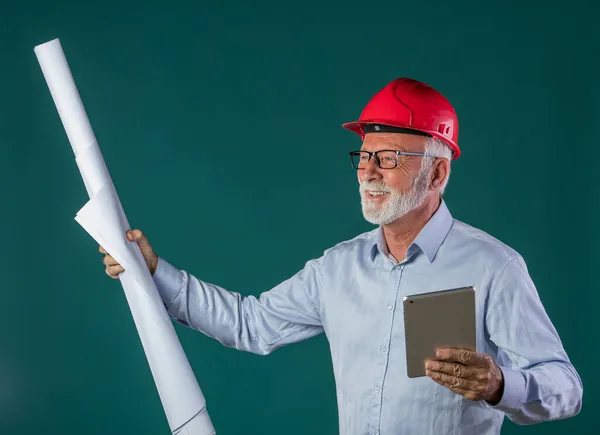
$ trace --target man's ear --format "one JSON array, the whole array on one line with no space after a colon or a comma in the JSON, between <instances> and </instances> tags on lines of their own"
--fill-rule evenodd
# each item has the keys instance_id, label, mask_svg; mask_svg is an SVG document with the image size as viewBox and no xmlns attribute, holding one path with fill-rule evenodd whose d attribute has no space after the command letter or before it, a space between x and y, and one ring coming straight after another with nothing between
<instances>
[{"instance_id":1,"label":"man's ear","mask_svg":"<svg viewBox=\"0 0 600 435\"><path fill-rule=\"evenodd\" d=\"M430 185L432 190L437 188L441 186L443 182L447 177L449 173L449 163L447 159L440 158L434 163L432 171L431 179L431 183Z\"/></svg>"}]
</instances>

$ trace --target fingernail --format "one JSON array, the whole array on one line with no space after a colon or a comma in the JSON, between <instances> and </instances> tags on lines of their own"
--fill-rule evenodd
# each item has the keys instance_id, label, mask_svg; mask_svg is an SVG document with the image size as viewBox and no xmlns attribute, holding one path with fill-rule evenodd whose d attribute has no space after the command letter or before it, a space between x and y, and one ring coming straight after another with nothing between
<instances>
[{"instance_id":1,"label":"fingernail","mask_svg":"<svg viewBox=\"0 0 600 435\"><path fill-rule=\"evenodd\" d=\"M441 357L443 356L443 352L441 350L437 350L436 353L436 357Z\"/></svg>"}]
</instances>

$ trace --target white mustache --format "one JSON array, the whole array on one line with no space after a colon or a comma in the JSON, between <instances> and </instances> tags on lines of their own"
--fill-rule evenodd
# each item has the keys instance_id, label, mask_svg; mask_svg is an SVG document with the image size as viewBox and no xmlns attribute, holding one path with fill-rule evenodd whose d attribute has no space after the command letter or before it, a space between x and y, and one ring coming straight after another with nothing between
<instances>
[{"instance_id":1,"label":"white mustache","mask_svg":"<svg viewBox=\"0 0 600 435\"><path fill-rule=\"evenodd\" d=\"M391 192L391 189L383 183L381 182L362 182L360 185L360 191L363 193L370 191Z\"/></svg>"}]
</instances>

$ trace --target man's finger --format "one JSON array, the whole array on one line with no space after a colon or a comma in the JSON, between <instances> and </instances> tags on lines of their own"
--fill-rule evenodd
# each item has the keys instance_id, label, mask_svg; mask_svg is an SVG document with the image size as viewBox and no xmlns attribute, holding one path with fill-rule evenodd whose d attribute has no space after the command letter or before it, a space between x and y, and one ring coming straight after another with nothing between
<instances>
[{"instance_id":1,"label":"man's finger","mask_svg":"<svg viewBox=\"0 0 600 435\"><path fill-rule=\"evenodd\" d=\"M105 265L110 266L116 265L119 264L112 256L108 255L106 255L103 261Z\"/></svg>"},{"instance_id":2,"label":"man's finger","mask_svg":"<svg viewBox=\"0 0 600 435\"><path fill-rule=\"evenodd\" d=\"M485 389L485 385L483 385L479 382L475 380L467 379L439 372L435 372L427 370L425 374L438 383L454 391L458 389L462 389L470 391L477 393L482 393Z\"/></svg>"},{"instance_id":3,"label":"man's finger","mask_svg":"<svg viewBox=\"0 0 600 435\"><path fill-rule=\"evenodd\" d=\"M479 401L483 400L483 396L480 393L465 389L461 388L450 388L453 392L462 396L466 399L473 401Z\"/></svg>"},{"instance_id":4,"label":"man's finger","mask_svg":"<svg viewBox=\"0 0 600 435\"><path fill-rule=\"evenodd\" d=\"M432 361L427 361L425 365L425 369L431 371L449 374L450 375L458 375L458 373L463 373L465 366L454 362Z\"/></svg>"},{"instance_id":5,"label":"man's finger","mask_svg":"<svg viewBox=\"0 0 600 435\"><path fill-rule=\"evenodd\" d=\"M434 372L443 373L448 375L455 376L467 379L477 379L478 372L475 367L468 366L458 363L454 362L450 362L434 361L428 360L425 365L425 369Z\"/></svg>"},{"instance_id":6,"label":"man's finger","mask_svg":"<svg viewBox=\"0 0 600 435\"><path fill-rule=\"evenodd\" d=\"M108 268L110 273L110 275L117 275L125 270L121 265L116 265Z\"/></svg>"},{"instance_id":7,"label":"man's finger","mask_svg":"<svg viewBox=\"0 0 600 435\"><path fill-rule=\"evenodd\" d=\"M99 246L99 252L104 253L102 254L106 254L107 253L105 249L100 245Z\"/></svg>"},{"instance_id":8,"label":"man's finger","mask_svg":"<svg viewBox=\"0 0 600 435\"><path fill-rule=\"evenodd\" d=\"M449 348L441 348L436 351L436 358L442 361L457 362L466 365L480 365L484 359L482 354L465 349Z\"/></svg>"}]
</instances>

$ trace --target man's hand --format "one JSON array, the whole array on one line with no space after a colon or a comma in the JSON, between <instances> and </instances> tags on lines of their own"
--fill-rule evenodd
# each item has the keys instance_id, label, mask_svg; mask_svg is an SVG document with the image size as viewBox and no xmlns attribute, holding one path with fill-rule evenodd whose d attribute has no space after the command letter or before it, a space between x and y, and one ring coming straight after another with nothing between
<instances>
[{"instance_id":1,"label":"man's hand","mask_svg":"<svg viewBox=\"0 0 600 435\"><path fill-rule=\"evenodd\" d=\"M127 232L126 236L128 240L137 243L145 260L151 274L153 276L157 268L158 258L154 252L145 235L139 230L135 229ZM118 278L120 273L124 271L124 268L101 246L99 246L99 251L104 255L103 262L105 266L105 273L114 279Z\"/></svg>"},{"instance_id":2,"label":"man's hand","mask_svg":"<svg viewBox=\"0 0 600 435\"><path fill-rule=\"evenodd\" d=\"M489 355L470 351L465 349L447 348L437 349L435 360L425 360L426 375L439 384L444 386L470 400L477 401L485 400L493 406L501 400L504 388L504 381L502 372Z\"/></svg>"}]
</instances>

